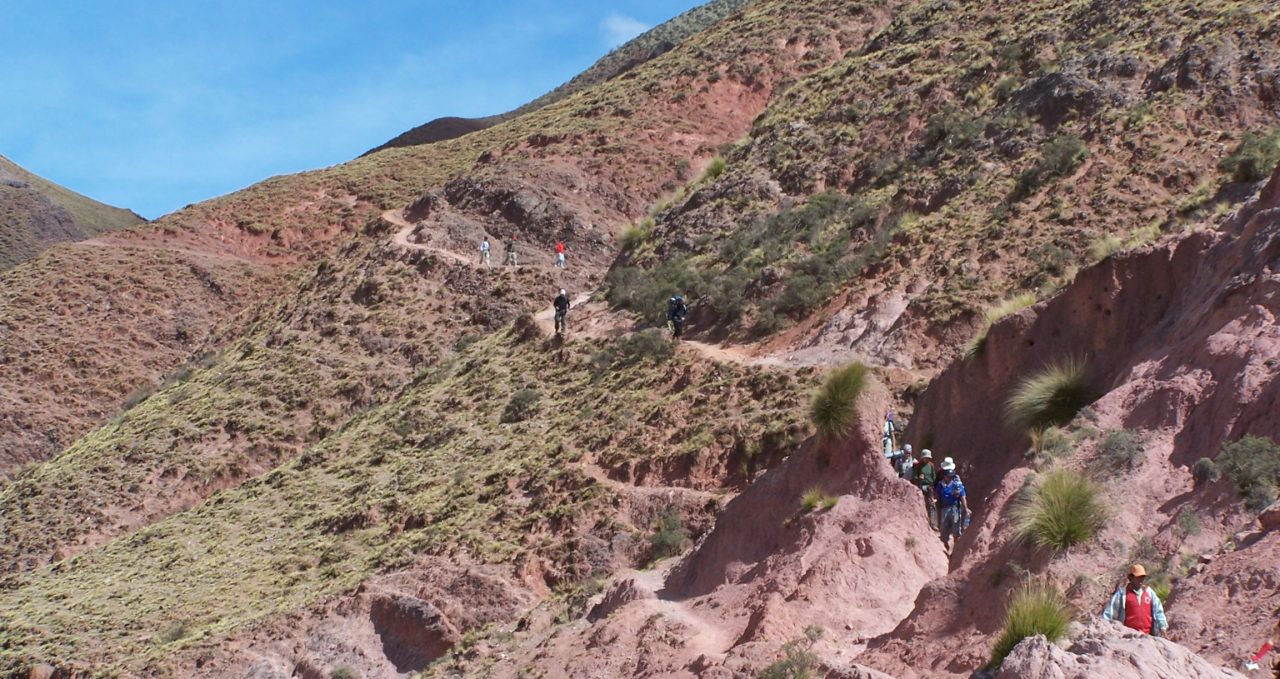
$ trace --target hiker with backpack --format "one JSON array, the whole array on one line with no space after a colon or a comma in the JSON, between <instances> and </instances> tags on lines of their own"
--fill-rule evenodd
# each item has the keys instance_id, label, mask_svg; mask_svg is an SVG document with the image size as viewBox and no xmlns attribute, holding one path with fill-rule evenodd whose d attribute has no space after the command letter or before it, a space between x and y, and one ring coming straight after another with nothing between
<instances>
[{"instance_id":1,"label":"hiker with backpack","mask_svg":"<svg viewBox=\"0 0 1280 679\"><path fill-rule=\"evenodd\" d=\"M553 300L553 305L555 312L555 334L558 336L563 334L565 330L567 313L570 308L570 301L565 289L560 289L558 296Z\"/></svg>"},{"instance_id":2,"label":"hiker with backpack","mask_svg":"<svg viewBox=\"0 0 1280 679\"><path fill-rule=\"evenodd\" d=\"M490 266L490 244L486 235L480 245L480 263L486 267Z\"/></svg>"},{"instance_id":3,"label":"hiker with backpack","mask_svg":"<svg viewBox=\"0 0 1280 679\"><path fill-rule=\"evenodd\" d=\"M556 255L555 264L556 268L564 269L565 267L566 249L564 243L561 241L557 241L555 248Z\"/></svg>"},{"instance_id":4,"label":"hiker with backpack","mask_svg":"<svg viewBox=\"0 0 1280 679\"><path fill-rule=\"evenodd\" d=\"M941 477L935 485L935 494L940 510L940 537L946 549L950 552L952 538L958 538L962 533L970 513L967 504L966 490L956 471L956 465L951 457L946 457L941 465Z\"/></svg>"},{"instance_id":5,"label":"hiker with backpack","mask_svg":"<svg viewBox=\"0 0 1280 679\"><path fill-rule=\"evenodd\" d=\"M897 429L894 420L894 412L891 410L887 412L885 421L882 428L882 445L884 457L889 461L892 467L896 443Z\"/></svg>"},{"instance_id":6,"label":"hiker with backpack","mask_svg":"<svg viewBox=\"0 0 1280 679\"><path fill-rule=\"evenodd\" d=\"M921 458L915 465L913 472L913 481L920 489L924 497L926 512L930 526L935 531L939 529L938 520L938 510L933 488L938 479L938 469L932 458L932 453L930 449L923 449Z\"/></svg>"},{"instance_id":7,"label":"hiker with backpack","mask_svg":"<svg viewBox=\"0 0 1280 679\"><path fill-rule=\"evenodd\" d=\"M1145 585L1147 574L1142 564L1133 564L1126 577L1126 582L1112 596L1103 612L1103 618L1110 621L1117 621L1130 628L1154 636L1161 636L1169 626L1160 600L1152 588Z\"/></svg>"},{"instance_id":8,"label":"hiker with backpack","mask_svg":"<svg viewBox=\"0 0 1280 679\"><path fill-rule=\"evenodd\" d=\"M513 266L518 266L517 262L516 243L516 237L513 233L509 237L505 248L506 260L505 264Z\"/></svg>"},{"instance_id":9,"label":"hiker with backpack","mask_svg":"<svg viewBox=\"0 0 1280 679\"><path fill-rule=\"evenodd\" d=\"M685 303L683 295L677 294L669 300L667 308L667 316L668 326L671 331L673 340L678 341L681 337L684 323L688 313L688 309Z\"/></svg>"}]
</instances>

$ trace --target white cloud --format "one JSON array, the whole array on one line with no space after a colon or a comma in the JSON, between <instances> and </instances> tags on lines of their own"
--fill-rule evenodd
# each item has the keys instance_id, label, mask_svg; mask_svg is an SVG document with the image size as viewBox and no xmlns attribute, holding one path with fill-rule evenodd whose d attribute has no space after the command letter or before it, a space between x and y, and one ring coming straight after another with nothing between
<instances>
[{"instance_id":1,"label":"white cloud","mask_svg":"<svg viewBox=\"0 0 1280 679\"><path fill-rule=\"evenodd\" d=\"M616 13L611 14L601 22L600 27L608 48L615 48L650 29L650 26L639 20Z\"/></svg>"}]
</instances>

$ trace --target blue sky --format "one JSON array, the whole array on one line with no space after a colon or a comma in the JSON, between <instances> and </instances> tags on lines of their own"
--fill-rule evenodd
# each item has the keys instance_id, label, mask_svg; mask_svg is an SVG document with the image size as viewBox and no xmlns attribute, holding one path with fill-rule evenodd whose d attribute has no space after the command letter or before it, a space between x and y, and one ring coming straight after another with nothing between
<instances>
[{"instance_id":1,"label":"blue sky","mask_svg":"<svg viewBox=\"0 0 1280 679\"><path fill-rule=\"evenodd\" d=\"M391 0L366 3L332 0L155 0L6 0L0 27L0 153L32 172L101 201L133 209L149 219L276 175L323 167L348 160L406 130L441 115L480 116L507 111L542 94L574 76L623 41L694 6L699 0L473 0L465 2Z\"/></svg>"}]
</instances>

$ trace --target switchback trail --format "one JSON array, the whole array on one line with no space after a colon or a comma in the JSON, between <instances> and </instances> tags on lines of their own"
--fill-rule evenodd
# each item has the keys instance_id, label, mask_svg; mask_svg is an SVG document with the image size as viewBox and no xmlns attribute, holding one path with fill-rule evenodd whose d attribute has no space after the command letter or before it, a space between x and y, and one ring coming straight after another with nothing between
<instances>
[{"instance_id":1,"label":"switchback trail","mask_svg":"<svg viewBox=\"0 0 1280 679\"><path fill-rule=\"evenodd\" d=\"M409 242L409 237L416 227L404 218L402 209L392 209L382 213L381 218L400 229L393 238L393 243L399 247L406 249L430 252L467 266L473 266L477 263L452 251L432 246Z\"/></svg>"}]
</instances>

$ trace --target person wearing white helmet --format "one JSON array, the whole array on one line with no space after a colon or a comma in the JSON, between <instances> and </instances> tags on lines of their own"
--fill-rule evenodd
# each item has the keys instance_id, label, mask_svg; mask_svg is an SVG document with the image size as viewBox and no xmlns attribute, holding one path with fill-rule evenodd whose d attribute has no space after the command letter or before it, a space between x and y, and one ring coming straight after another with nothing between
<instances>
[{"instance_id":1,"label":"person wearing white helmet","mask_svg":"<svg viewBox=\"0 0 1280 679\"><path fill-rule=\"evenodd\" d=\"M567 312L570 308L570 301L565 289L560 289L558 294L553 303L555 314L555 331L556 335L563 335L565 329Z\"/></svg>"},{"instance_id":2,"label":"person wearing white helmet","mask_svg":"<svg viewBox=\"0 0 1280 679\"><path fill-rule=\"evenodd\" d=\"M937 506L934 494L934 485L938 479L938 471L936 463L932 460L932 450L925 448L921 454L921 458L914 467L912 479L922 492L925 502L927 515L931 529L938 530L938 519Z\"/></svg>"},{"instance_id":3,"label":"person wearing white helmet","mask_svg":"<svg viewBox=\"0 0 1280 679\"><path fill-rule=\"evenodd\" d=\"M946 457L941 465L941 477L935 486L935 495L940 507L940 537L945 547L950 552L952 536L959 537L963 530L964 521L969 515L965 488L956 471L956 465L952 457Z\"/></svg>"},{"instance_id":4,"label":"person wearing white helmet","mask_svg":"<svg viewBox=\"0 0 1280 679\"><path fill-rule=\"evenodd\" d=\"M894 470L900 478L911 480L915 463L912 446L909 444L904 444L903 448L894 458Z\"/></svg>"}]
</instances>

